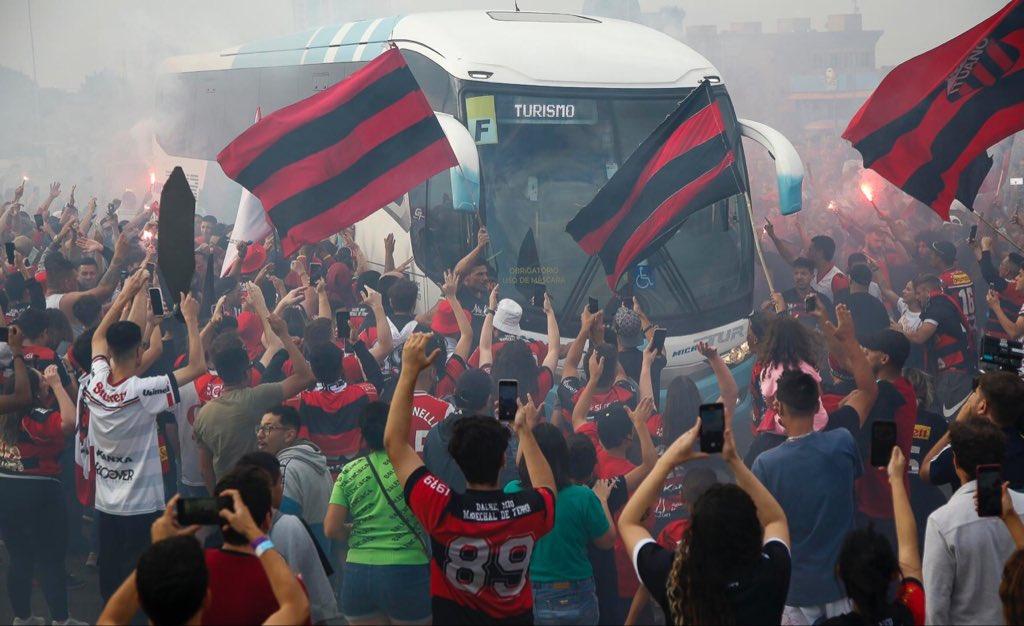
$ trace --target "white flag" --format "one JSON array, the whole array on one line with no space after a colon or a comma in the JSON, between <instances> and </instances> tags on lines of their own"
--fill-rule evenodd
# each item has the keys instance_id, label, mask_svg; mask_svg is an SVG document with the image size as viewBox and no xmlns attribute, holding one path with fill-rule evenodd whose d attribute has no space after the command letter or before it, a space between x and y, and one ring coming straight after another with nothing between
<instances>
[{"instance_id":1,"label":"white flag","mask_svg":"<svg viewBox=\"0 0 1024 626\"><path fill-rule=\"evenodd\" d=\"M261 202L247 190L243 188L235 221L221 271L221 277L226 276L237 256L236 243L241 241L262 243L264 239L272 233L272 226L268 221ZM261 110L257 108L255 122L261 121Z\"/></svg>"}]
</instances>

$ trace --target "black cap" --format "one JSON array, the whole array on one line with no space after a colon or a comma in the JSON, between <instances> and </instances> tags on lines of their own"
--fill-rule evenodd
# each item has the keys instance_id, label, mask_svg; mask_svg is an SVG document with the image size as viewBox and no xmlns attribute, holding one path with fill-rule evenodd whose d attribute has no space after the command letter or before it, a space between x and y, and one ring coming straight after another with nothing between
<instances>
[{"instance_id":1,"label":"black cap","mask_svg":"<svg viewBox=\"0 0 1024 626\"><path fill-rule=\"evenodd\" d=\"M870 350L880 352L889 356L890 362L898 369L902 369L909 355L911 347L909 339L901 332L891 329L886 329L866 336L861 342L862 346Z\"/></svg>"},{"instance_id":2,"label":"black cap","mask_svg":"<svg viewBox=\"0 0 1024 626\"><path fill-rule=\"evenodd\" d=\"M492 378L482 369L470 369L461 374L456 383L454 396L457 404L462 408L477 408L484 407L491 392Z\"/></svg>"},{"instance_id":3,"label":"black cap","mask_svg":"<svg viewBox=\"0 0 1024 626\"><path fill-rule=\"evenodd\" d=\"M948 241L940 240L931 243L931 248L945 263L952 263L956 260L957 254L956 247Z\"/></svg>"}]
</instances>

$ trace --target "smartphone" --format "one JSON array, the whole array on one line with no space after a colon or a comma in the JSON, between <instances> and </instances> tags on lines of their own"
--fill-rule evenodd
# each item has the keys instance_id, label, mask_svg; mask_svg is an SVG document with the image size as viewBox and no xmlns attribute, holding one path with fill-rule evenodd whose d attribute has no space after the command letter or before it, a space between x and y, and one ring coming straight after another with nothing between
<instances>
[{"instance_id":1,"label":"smartphone","mask_svg":"<svg viewBox=\"0 0 1024 626\"><path fill-rule=\"evenodd\" d=\"M310 263L309 268L309 278L311 284L316 282L321 276L323 265L320 263Z\"/></svg>"},{"instance_id":2,"label":"smartphone","mask_svg":"<svg viewBox=\"0 0 1024 626\"><path fill-rule=\"evenodd\" d=\"M590 314L596 314L599 309L599 304L598 299L593 297L588 297L588 310Z\"/></svg>"},{"instance_id":3,"label":"smartphone","mask_svg":"<svg viewBox=\"0 0 1024 626\"><path fill-rule=\"evenodd\" d=\"M41 255L42 251L36 248L33 248L25 262L26 262L26 267L36 265Z\"/></svg>"},{"instance_id":4,"label":"smartphone","mask_svg":"<svg viewBox=\"0 0 1024 626\"><path fill-rule=\"evenodd\" d=\"M161 290L156 287L149 289L150 300L152 311L155 316L161 316L165 314Z\"/></svg>"},{"instance_id":5,"label":"smartphone","mask_svg":"<svg viewBox=\"0 0 1024 626\"><path fill-rule=\"evenodd\" d=\"M42 215L38 214L34 214L33 218L34 218L35 223L37 230L42 230L44 223L44 219Z\"/></svg>"},{"instance_id":6,"label":"smartphone","mask_svg":"<svg viewBox=\"0 0 1024 626\"><path fill-rule=\"evenodd\" d=\"M15 261L15 246L13 242L5 242L5 249L7 260L9 264L14 265Z\"/></svg>"},{"instance_id":7,"label":"smartphone","mask_svg":"<svg viewBox=\"0 0 1024 626\"><path fill-rule=\"evenodd\" d=\"M533 294L532 299L532 305L539 308L543 308L544 304L545 297L546 291L546 286L542 284L537 284L539 285L535 285Z\"/></svg>"},{"instance_id":8,"label":"smartphone","mask_svg":"<svg viewBox=\"0 0 1024 626\"><path fill-rule=\"evenodd\" d=\"M699 435L700 445L700 451L706 453L720 453L724 444L724 404L720 403L700 404L699 411L701 426Z\"/></svg>"},{"instance_id":9,"label":"smartphone","mask_svg":"<svg viewBox=\"0 0 1024 626\"><path fill-rule=\"evenodd\" d=\"M517 410L518 388L518 384L517 380L503 379L498 382L498 420L510 422L514 421Z\"/></svg>"},{"instance_id":10,"label":"smartphone","mask_svg":"<svg viewBox=\"0 0 1024 626\"><path fill-rule=\"evenodd\" d=\"M9 338L9 327L0 327L0 342L8 342Z\"/></svg>"},{"instance_id":11,"label":"smartphone","mask_svg":"<svg viewBox=\"0 0 1024 626\"><path fill-rule=\"evenodd\" d=\"M972 225L969 232L968 243L974 243L976 239L978 229L977 225Z\"/></svg>"},{"instance_id":12,"label":"smartphone","mask_svg":"<svg viewBox=\"0 0 1024 626\"><path fill-rule=\"evenodd\" d=\"M813 312L816 310L817 300L813 294L806 297L804 303L806 312Z\"/></svg>"},{"instance_id":13,"label":"smartphone","mask_svg":"<svg viewBox=\"0 0 1024 626\"><path fill-rule=\"evenodd\" d=\"M667 333L666 329L659 328L654 331L652 339L652 351L659 352L664 350L664 345Z\"/></svg>"},{"instance_id":14,"label":"smartphone","mask_svg":"<svg viewBox=\"0 0 1024 626\"><path fill-rule=\"evenodd\" d=\"M870 451L870 466L882 468L887 466L891 458L893 448L897 443L897 428L895 422L891 421L874 421L871 426Z\"/></svg>"},{"instance_id":15,"label":"smartphone","mask_svg":"<svg viewBox=\"0 0 1024 626\"><path fill-rule=\"evenodd\" d=\"M349 329L350 312L347 310L337 310L335 313L336 337L340 339L347 337Z\"/></svg>"},{"instance_id":16,"label":"smartphone","mask_svg":"<svg viewBox=\"0 0 1024 626\"><path fill-rule=\"evenodd\" d=\"M1001 466L997 464L977 466L977 513L979 517L997 517L1001 515L1002 483Z\"/></svg>"},{"instance_id":17,"label":"smartphone","mask_svg":"<svg viewBox=\"0 0 1024 626\"><path fill-rule=\"evenodd\" d=\"M213 497L181 498L177 501L176 506L177 522L182 526L197 525L219 525L224 522L223 518L219 515L219 511L226 508L233 510L233 499L228 496Z\"/></svg>"}]
</instances>

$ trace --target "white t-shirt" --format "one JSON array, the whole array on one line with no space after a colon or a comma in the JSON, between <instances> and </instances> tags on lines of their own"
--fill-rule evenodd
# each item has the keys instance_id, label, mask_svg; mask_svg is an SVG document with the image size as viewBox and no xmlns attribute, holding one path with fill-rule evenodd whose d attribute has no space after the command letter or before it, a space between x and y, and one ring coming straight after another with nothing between
<instances>
[{"instance_id":1,"label":"white t-shirt","mask_svg":"<svg viewBox=\"0 0 1024 626\"><path fill-rule=\"evenodd\" d=\"M61 300L65 294L52 294L45 297L45 302L46 308L51 309L59 309Z\"/></svg>"},{"instance_id":2,"label":"white t-shirt","mask_svg":"<svg viewBox=\"0 0 1024 626\"><path fill-rule=\"evenodd\" d=\"M97 355L92 361L90 382L83 394L90 413L89 440L95 452L96 486L95 506L97 510L114 515L139 515L163 510L165 506L163 480L156 419L158 413L172 409L179 401L177 385L173 376L166 375L142 378L136 376L120 381L112 381L110 365L106 357Z\"/></svg>"},{"instance_id":3,"label":"white t-shirt","mask_svg":"<svg viewBox=\"0 0 1024 626\"><path fill-rule=\"evenodd\" d=\"M921 312L912 312L902 297L897 301L897 309L900 314L899 323L905 332L914 332L921 326Z\"/></svg>"},{"instance_id":4,"label":"white t-shirt","mask_svg":"<svg viewBox=\"0 0 1024 626\"><path fill-rule=\"evenodd\" d=\"M181 480L183 484L194 487L204 487L205 483L201 472L197 445L194 434L193 424L199 410L203 405L193 381L180 390L180 402L172 410L177 424L179 445L180 450Z\"/></svg>"}]
</instances>

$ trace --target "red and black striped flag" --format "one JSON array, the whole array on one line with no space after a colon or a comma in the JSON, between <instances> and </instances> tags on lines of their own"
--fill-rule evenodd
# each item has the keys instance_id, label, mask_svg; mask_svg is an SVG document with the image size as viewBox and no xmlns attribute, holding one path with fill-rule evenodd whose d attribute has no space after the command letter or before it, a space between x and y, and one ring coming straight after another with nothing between
<instances>
[{"instance_id":1,"label":"red and black striped flag","mask_svg":"<svg viewBox=\"0 0 1024 626\"><path fill-rule=\"evenodd\" d=\"M317 94L272 113L246 130L221 151L217 159L226 175L252 192L260 201L279 235L285 255L290 255L305 243L316 243L373 213L431 176L457 164L457 160L429 104L397 48L390 49L341 82Z\"/></svg>"},{"instance_id":2,"label":"red and black striped flag","mask_svg":"<svg viewBox=\"0 0 1024 626\"><path fill-rule=\"evenodd\" d=\"M566 230L586 253L600 257L612 290L628 266L644 259L666 242L692 213L717 201L744 191L743 179L738 170L734 148L738 138L734 128L728 131L720 107L707 80L682 100L680 104L630 156L623 165L592 199L567 225Z\"/></svg>"},{"instance_id":3,"label":"red and black striped flag","mask_svg":"<svg viewBox=\"0 0 1024 626\"><path fill-rule=\"evenodd\" d=\"M970 207L992 162L984 150L1024 127L1024 0L1013 0L995 15L957 37L894 68L852 119L843 136L862 154L864 166L872 169L913 197L929 206L944 219L948 219L951 202L957 198Z\"/></svg>"}]
</instances>

